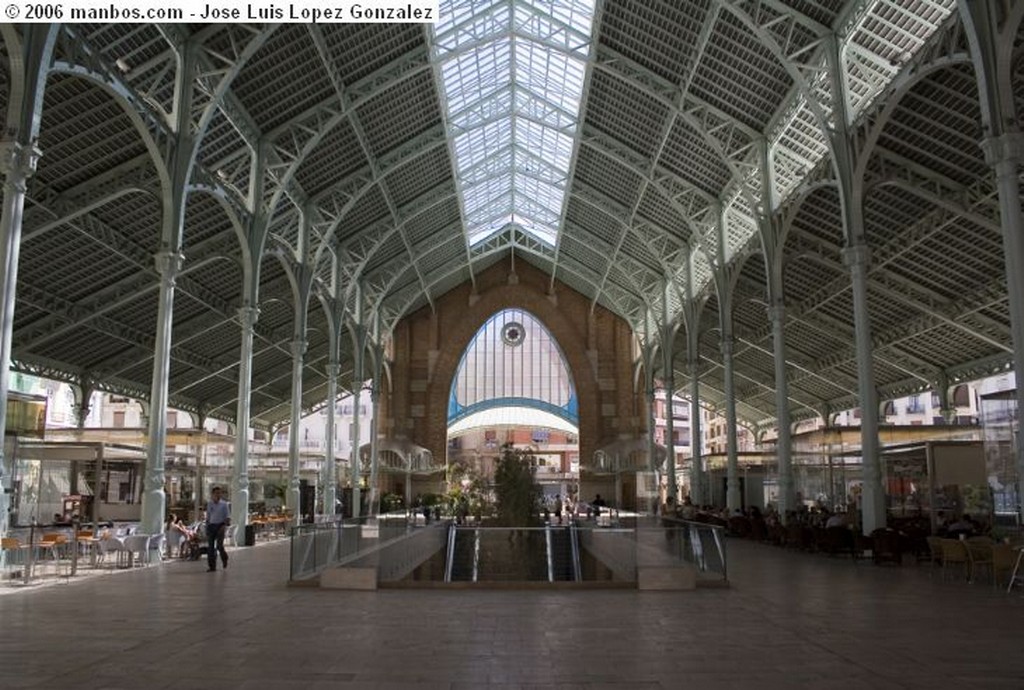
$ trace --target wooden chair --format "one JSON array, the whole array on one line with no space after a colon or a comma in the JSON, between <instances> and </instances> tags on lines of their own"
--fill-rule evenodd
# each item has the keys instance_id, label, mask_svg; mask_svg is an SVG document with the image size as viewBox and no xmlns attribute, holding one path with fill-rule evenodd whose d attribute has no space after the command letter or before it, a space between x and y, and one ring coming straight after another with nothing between
<instances>
[{"instance_id":1,"label":"wooden chair","mask_svg":"<svg viewBox=\"0 0 1024 690\"><path fill-rule=\"evenodd\" d=\"M764 520L760 518L751 521L751 526L750 539L757 541L765 541L768 537L767 527Z\"/></svg>"},{"instance_id":2,"label":"wooden chair","mask_svg":"<svg viewBox=\"0 0 1024 690\"><path fill-rule=\"evenodd\" d=\"M43 533L39 541L34 544L38 559L37 563L42 561L44 556L48 556L49 560L54 564L54 572L59 576L62 562L62 559L65 554L67 539L62 533Z\"/></svg>"},{"instance_id":3,"label":"wooden chair","mask_svg":"<svg viewBox=\"0 0 1024 690\"><path fill-rule=\"evenodd\" d=\"M4 550L14 550L21 549L22 545L19 539L11 537L3 537L0 541L0 547Z\"/></svg>"},{"instance_id":4,"label":"wooden chair","mask_svg":"<svg viewBox=\"0 0 1024 690\"><path fill-rule=\"evenodd\" d=\"M993 552L992 550L993 544L990 538L984 537L974 537L966 540L966 544L970 563L970 580L973 581L977 579L981 568L988 567L991 571L993 568ZM995 576L993 571L992 575L994 580Z\"/></svg>"},{"instance_id":5,"label":"wooden chair","mask_svg":"<svg viewBox=\"0 0 1024 690\"><path fill-rule=\"evenodd\" d=\"M870 552L874 553L874 539L869 535L864 535L858 531L854 531L854 551L853 555L855 559L859 559L864 558L866 553Z\"/></svg>"},{"instance_id":6,"label":"wooden chair","mask_svg":"<svg viewBox=\"0 0 1024 690\"><path fill-rule=\"evenodd\" d=\"M902 560L902 551L899 532L888 528L879 528L872 531L871 536L873 544L873 560L876 565L885 562L891 562L901 566Z\"/></svg>"},{"instance_id":7,"label":"wooden chair","mask_svg":"<svg viewBox=\"0 0 1024 690\"><path fill-rule=\"evenodd\" d=\"M822 529L822 540L820 549L830 555L834 555L847 554L855 558L856 556L854 548L854 536L852 532L849 528L842 526L833 526Z\"/></svg>"},{"instance_id":8,"label":"wooden chair","mask_svg":"<svg viewBox=\"0 0 1024 690\"><path fill-rule=\"evenodd\" d=\"M967 547L966 542L956 539L949 539L943 538L941 541L943 556L942 571L944 580L949 566L963 566L966 581L970 581L970 558Z\"/></svg>"},{"instance_id":9,"label":"wooden chair","mask_svg":"<svg viewBox=\"0 0 1024 690\"><path fill-rule=\"evenodd\" d=\"M1016 563L1017 553L1010 544L992 544L992 561L993 587L997 588L1001 585L1000 573L1005 573L1008 579L1012 572Z\"/></svg>"}]
</instances>

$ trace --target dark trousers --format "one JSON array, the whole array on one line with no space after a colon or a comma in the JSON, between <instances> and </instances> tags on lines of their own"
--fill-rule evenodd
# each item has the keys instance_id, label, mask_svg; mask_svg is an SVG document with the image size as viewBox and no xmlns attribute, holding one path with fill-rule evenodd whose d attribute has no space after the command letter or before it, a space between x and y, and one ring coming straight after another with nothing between
<instances>
[{"instance_id":1,"label":"dark trousers","mask_svg":"<svg viewBox=\"0 0 1024 690\"><path fill-rule=\"evenodd\" d=\"M208 538L208 547L207 551L208 561L208 565L210 569L216 569L216 562L218 551L221 556L222 561L226 563L228 557L224 545L224 537L225 531L223 522L220 524L211 524L207 526Z\"/></svg>"}]
</instances>

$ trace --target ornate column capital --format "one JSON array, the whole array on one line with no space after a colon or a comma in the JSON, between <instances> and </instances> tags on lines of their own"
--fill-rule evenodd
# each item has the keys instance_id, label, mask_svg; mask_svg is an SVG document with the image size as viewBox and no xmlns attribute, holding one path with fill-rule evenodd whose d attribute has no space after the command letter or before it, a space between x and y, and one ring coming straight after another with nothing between
<instances>
[{"instance_id":1,"label":"ornate column capital","mask_svg":"<svg viewBox=\"0 0 1024 690\"><path fill-rule=\"evenodd\" d=\"M42 155L41 151L35 144L25 145L9 137L0 141L0 171L5 175L8 184L14 184L20 191L25 192L25 181L35 173L39 159Z\"/></svg>"},{"instance_id":2,"label":"ornate column capital","mask_svg":"<svg viewBox=\"0 0 1024 690\"><path fill-rule=\"evenodd\" d=\"M1024 157L1024 132L1009 132L999 136L994 136L983 139L979 144L985 157L986 164L995 169L1002 163L1011 163L1015 166L1019 164Z\"/></svg>"},{"instance_id":3,"label":"ornate column capital","mask_svg":"<svg viewBox=\"0 0 1024 690\"><path fill-rule=\"evenodd\" d=\"M332 378L336 380L339 376L341 369L340 363L335 362L331 362L326 366L325 370L327 375Z\"/></svg>"},{"instance_id":4,"label":"ornate column capital","mask_svg":"<svg viewBox=\"0 0 1024 690\"><path fill-rule=\"evenodd\" d=\"M155 266L157 271L161 277L161 281L169 287L175 286L177 276L180 271L185 258L181 252L165 251L161 251L154 255Z\"/></svg>"},{"instance_id":5,"label":"ornate column capital","mask_svg":"<svg viewBox=\"0 0 1024 690\"><path fill-rule=\"evenodd\" d=\"M735 343L735 339L731 336L723 336L720 340L720 351L723 357L730 357L733 355Z\"/></svg>"},{"instance_id":6,"label":"ornate column capital","mask_svg":"<svg viewBox=\"0 0 1024 690\"><path fill-rule=\"evenodd\" d=\"M241 325L245 328L252 329L255 325L261 312L257 306L246 305L238 308L238 315Z\"/></svg>"},{"instance_id":7,"label":"ornate column capital","mask_svg":"<svg viewBox=\"0 0 1024 690\"><path fill-rule=\"evenodd\" d=\"M844 263L847 267L865 270L870 265L871 253L870 248L867 244L861 243L846 247L841 250L841 256Z\"/></svg>"},{"instance_id":8,"label":"ornate column capital","mask_svg":"<svg viewBox=\"0 0 1024 690\"><path fill-rule=\"evenodd\" d=\"M78 427L80 428L84 427L85 421L89 414L91 409L90 401L87 400L83 402L73 404L72 407Z\"/></svg>"},{"instance_id":9,"label":"ornate column capital","mask_svg":"<svg viewBox=\"0 0 1024 690\"><path fill-rule=\"evenodd\" d=\"M307 350L308 342L305 338L296 338L291 341L290 346L293 357L299 358L303 356Z\"/></svg>"}]
</instances>

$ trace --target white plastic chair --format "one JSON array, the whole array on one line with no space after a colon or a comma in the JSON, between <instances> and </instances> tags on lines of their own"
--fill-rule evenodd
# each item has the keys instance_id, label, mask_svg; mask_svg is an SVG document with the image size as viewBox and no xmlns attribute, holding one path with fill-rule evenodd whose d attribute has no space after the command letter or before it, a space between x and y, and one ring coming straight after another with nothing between
<instances>
[{"instance_id":1,"label":"white plastic chair","mask_svg":"<svg viewBox=\"0 0 1024 690\"><path fill-rule=\"evenodd\" d=\"M129 554L128 559L129 567L133 566L136 559L140 565L145 565L148 561L148 554L150 546L151 535L135 534L125 538L124 544L124 548Z\"/></svg>"},{"instance_id":2,"label":"white plastic chair","mask_svg":"<svg viewBox=\"0 0 1024 690\"><path fill-rule=\"evenodd\" d=\"M126 559L127 552L122 541L113 537L101 539L99 543L100 555L101 560L105 562L107 554L112 553L117 554L117 561L116 566L121 566L122 559Z\"/></svg>"},{"instance_id":3,"label":"white plastic chair","mask_svg":"<svg viewBox=\"0 0 1024 690\"><path fill-rule=\"evenodd\" d=\"M4 537L0 546L4 553L5 558L4 563L6 577L10 577L12 572L16 572L20 575L22 575L28 562L28 552L29 548L27 544L22 544L19 539L11 537Z\"/></svg>"},{"instance_id":4,"label":"white plastic chair","mask_svg":"<svg viewBox=\"0 0 1024 690\"><path fill-rule=\"evenodd\" d=\"M152 563L155 557L157 563L161 562L166 542L166 536L163 532L159 534L151 535L149 538L147 558L147 563Z\"/></svg>"}]
</instances>

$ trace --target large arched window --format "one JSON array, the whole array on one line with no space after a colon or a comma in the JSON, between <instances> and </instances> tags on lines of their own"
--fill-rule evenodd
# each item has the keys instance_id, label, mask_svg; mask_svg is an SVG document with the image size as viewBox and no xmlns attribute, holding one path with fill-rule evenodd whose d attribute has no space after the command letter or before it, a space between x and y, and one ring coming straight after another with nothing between
<instances>
[{"instance_id":1,"label":"large arched window","mask_svg":"<svg viewBox=\"0 0 1024 690\"><path fill-rule=\"evenodd\" d=\"M491 416L503 409L526 409L552 418L552 424L532 424L542 426L578 425L578 408L574 385L563 355L551 333L531 314L521 309L507 309L493 315L475 335L464 353L452 384L448 415L449 428L473 415L489 412Z\"/></svg>"}]
</instances>

